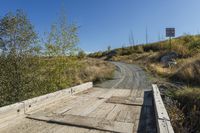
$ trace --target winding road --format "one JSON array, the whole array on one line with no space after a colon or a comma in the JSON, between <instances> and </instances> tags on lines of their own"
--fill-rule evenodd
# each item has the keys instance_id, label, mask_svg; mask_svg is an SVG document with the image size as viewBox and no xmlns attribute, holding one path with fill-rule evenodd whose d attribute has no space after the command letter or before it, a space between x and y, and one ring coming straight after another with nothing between
<instances>
[{"instance_id":1,"label":"winding road","mask_svg":"<svg viewBox=\"0 0 200 133\"><path fill-rule=\"evenodd\" d=\"M138 66L133 64L129 64L118 62L113 62L113 63L116 67L116 72L115 70L114 78L111 80L106 81L102 83L94 85L97 87L106 88L111 89L109 88L122 89L127 89L131 91L130 93L134 99L135 98L138 96L134 93L141 92L141 90L144 94L143 99L143 105L140 114L139 125L137 131L142 133L149 132L147 133L155 132L156 126L155 118L154 114L154 110L152 100L153 96L152 95L152 89L150 81L149 81L147 73L141 68Z\"/></svg>"},{"instance_id":2,"label":"winding road","mask_svg":"<svg viewBox=\"0 0 200 133\"><path fill-rule=\"evenodd\" d=\"M152 90L150 82L147 77L146 73L139 67L135 65L125 64L126 63L112 62L116 65L116 70L113 79L97 84L92 88L69 97L64 97L57 101L52 103L47 106L40 109L27 114L28 118L23 118L15 122L15 124L8 126L4 129L0 130L0 132L7 133L89 133L111 132L128 133L136 132L143 133L156 133L156 125L152 100Z\"/></svg>"}]
</instances>

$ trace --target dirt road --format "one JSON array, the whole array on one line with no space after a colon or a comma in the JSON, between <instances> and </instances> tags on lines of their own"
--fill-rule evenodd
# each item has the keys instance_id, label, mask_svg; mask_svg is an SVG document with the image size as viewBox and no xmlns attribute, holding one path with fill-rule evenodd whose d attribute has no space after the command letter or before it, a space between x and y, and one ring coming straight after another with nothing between
<instances>
[{"instance_id":1,"label":"dirt road","mask_svg":"<svg viewBox=\"0 0 200 133\"><path fill-rule=\"evenodd\" d=\"M153 109L152 100L151 85L148 80L144 71L140 68L138 66L121 63L114 63L116 66L116 70L115 75L113 80L106 81L102 83L95 85L95 87L69 97L65 97L56 102L52 103L45 107L27 114L27 118L24 118L18 121L14 124L9 126L4 129L0 130L0 132L7 133L85 133L114 132L139 132L143 133L148 132L156 132L154 111Z\"/></svg>"}]
</instances>

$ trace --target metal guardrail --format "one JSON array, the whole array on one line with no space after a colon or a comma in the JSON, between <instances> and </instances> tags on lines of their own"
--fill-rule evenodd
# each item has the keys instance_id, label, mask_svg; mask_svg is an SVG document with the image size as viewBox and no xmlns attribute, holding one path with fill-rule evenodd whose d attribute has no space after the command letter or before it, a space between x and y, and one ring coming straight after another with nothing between
<instances>
[{"instance_id":1,"label":"metal guardrail","mask_svg":"<svg viewBox=\"0 0 200 133\"><path fill-rule=\"evenodd\" d=\"M170 119L166 110L160 94L160 92L156 84L152 84L153 90L154 103L156 119L157 128L157 132L160 133L174 133L174 131L170 121Z\"/></svg>"}]
</instances>

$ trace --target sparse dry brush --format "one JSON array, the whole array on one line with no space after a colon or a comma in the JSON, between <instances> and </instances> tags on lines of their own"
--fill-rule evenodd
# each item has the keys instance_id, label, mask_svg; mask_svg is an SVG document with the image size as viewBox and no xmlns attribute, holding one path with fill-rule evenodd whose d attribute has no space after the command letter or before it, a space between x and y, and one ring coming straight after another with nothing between
<instances>
[{"instance_id":1,"label":"sparse dry brush","mask_svg":"<svg viewBox=\"0 0 200 133\"><path fill-rule=\"evenodd\" d=\"M174 93L173 98L179 102L180 104L180 108L184 114L185 119L184 117L183 125L184 129L188 132L196 132L200 131L200 88L183 88L185 89L176 90ZM175 113L176 115L176 112L175 111L173 115L172 113L171 116L172 118Z\"/></svg>"},{"instance_id":2,"label":"sparse dry brush","mask_svg":"<svg viewBox=\"0 0 200 133\"><path fill-rule=\"evenodd\" d=\"M80 80L87 81L91 81L91 80L95 82L103 81L104 80L110 79L114 76L113 75L115 68L113 64L100 60L94 59L87 58L89 59L83 61L83 62L85 65L85 66L79 77L82 79Z\"/></svg>"},{"instance_id":3,"label":"sparse dry brush","mask_svg":"<svg viewBox=\"0 0 200 133\"><path fill-rule=\"evenodd\" d=\"M182 60L179 64L181 64L177 71L178 72L175 72L171 78L171 79L181 81L187 83L187 84L200 85L200 56L198 56L196 57L191 59L191 58L186 60Z\"/></svg>"}]
</instances>

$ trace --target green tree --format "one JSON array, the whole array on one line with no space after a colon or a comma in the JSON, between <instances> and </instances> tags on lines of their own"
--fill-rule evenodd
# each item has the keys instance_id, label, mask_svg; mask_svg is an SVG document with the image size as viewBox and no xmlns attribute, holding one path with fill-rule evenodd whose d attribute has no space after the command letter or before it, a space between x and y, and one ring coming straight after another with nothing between
<instances>
[{"instance_id":1,"label":"green tree","mask_svg":"<svg viewBox=\"0 0 200 133\"><path fill-rule=\"evenodd\" d=\"M79 40L78 35L78 27L74 24L68 24L67 21L66 14L65 16L64 10L62 10L58 22L52 25L50 33L48 34L47 41L45 45L47 55L50 57L56 57L56 59L57 60L51 61L53 68L52 72L55 74L54 77L56 76L58 80L54 78L52 78L53 81L58 88L63 88L72 84L74 72L76 72L77 66L79 65L75 64L78 62L75 59L75 54L77 54L78 48L77 49L77 44Z\"/></svg>"},{"instance_id":2,"label":"green tree","mask_svg":"<svg viewBox=\"0 0 200 133\"><path fill-rule=\"evenodd\" d=\"M34 44L37 39L37 36L34 30L34 28L24 12L21 10L17 10L15 14L11 13L11 12L7 14L2 18L0 20L0 47L3 51L1 55L0 84L1 84L0 89L1 97L6 91L7 96L4 96L4 100L12 102L17 101L23 100L26 96L24 97L25 93L30 91L30 85L33 84L33 80L35 76L31 74L32 70L31 65L31 61L34 48Z\"/></svg>"}]
</instances>

